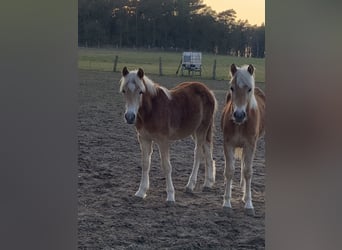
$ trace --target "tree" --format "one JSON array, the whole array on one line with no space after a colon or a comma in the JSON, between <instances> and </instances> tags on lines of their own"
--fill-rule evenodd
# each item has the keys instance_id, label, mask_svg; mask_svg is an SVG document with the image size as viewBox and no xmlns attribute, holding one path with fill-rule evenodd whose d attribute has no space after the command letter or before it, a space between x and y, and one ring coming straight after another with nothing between
<instances>
[{"instance_id":1,"label":"tree","mask_svg":"<svg viewBox=\"0 0 342 250\"><path fill-rule=\"evenodd\" d=\"M265 43L265 26L251 26L247 21L241 20L236 20L236 10L230 9L217 13L204 4L202 0L79 0L78 26L79 45L88 46L100 46L104 44L109 44L113 46L126 47L141 47L148 48L152 47L163 48L177 48L185 50L198 50L206 52L216 52L225 54L239 51L243 53L246 47L251 49L253 56L260 57L264 57Z\"/></svg>"}]
</instances>

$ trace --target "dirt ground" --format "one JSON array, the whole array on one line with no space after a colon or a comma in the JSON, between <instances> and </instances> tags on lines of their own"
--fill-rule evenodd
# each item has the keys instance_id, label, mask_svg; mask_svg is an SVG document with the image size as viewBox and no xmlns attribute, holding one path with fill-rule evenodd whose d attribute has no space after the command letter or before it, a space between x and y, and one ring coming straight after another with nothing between
<instances>
[{"instance_id":1,"label":"dirt ground","mask_svg":"<svg viewBox=\"0 0 342 250\"><path fill-rule=\"evenodd\" d=\"M141 154L134 127L125 123L123 118L124 108L123 96L118 92L120 73L85 71L79 71L79 96L78 139L79 152L78 161L79 165L78 182L78 239L79 249L265 249L265 146L263 138L259 141L254 162L254 173L252 183L252 193L255 210L255 217L245 215L241 199L242 193L239 186L240 168L237 164L234 179L232 193L232 203L234 214L230 216L223 211L222 207L224 188L223 168L224 164L222 134L220 127L220 118L228 82L208 80L199 80L207 84L214 92L219 105L215 123L214 158L217 170L215 186L211 192L201 192L204 178L204 167L200 167L197 186L193 194L184 193L184 189L192 169L194 144L190 138L172 143L171 150L172 177L175 188L176 205L170 208L166 204L165 179L161 168L158 149L154 146L150 176L150 188L144 200L135 199L134 195L139 186L141 173ZM148 75L151 79L166 87L170 88L181 82L190 79L177 77L163 77Z\"/></svg>"}]
</instances>

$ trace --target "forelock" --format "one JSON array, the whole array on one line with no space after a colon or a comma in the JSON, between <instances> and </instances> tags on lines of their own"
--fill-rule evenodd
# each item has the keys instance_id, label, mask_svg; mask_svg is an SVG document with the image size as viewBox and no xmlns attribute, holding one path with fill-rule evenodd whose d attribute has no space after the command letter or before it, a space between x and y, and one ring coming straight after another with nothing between
<instances>
[{"instance_id":1,"label":"forelock","mask_svg":"<svg viewBox=\"0 0 342 250\"><path fill-rule=\"evenodd\" d=\"M248 65L245 65L237 69L237 71L234 77L235 79L236 84L241 88L241 87L246 86L251 87L249 88L254 88L254 76L249 73L247 69L248 69Z\"/></svg>"},{"instance_id":2,"label":"forelock","mask_svg":"<svg viewBox=\"0 0 342 250\"><path fill-rule=\"evenodd\" d=\"M130 71L127 75L122 77L120 81L120 91L122 91L126 86L132 91L134 91L135 88L138 88L145 92L145 86L142 81L138 76L137 74L137 70L133 70L135 71Z\"/></svg>"}]
</instances>

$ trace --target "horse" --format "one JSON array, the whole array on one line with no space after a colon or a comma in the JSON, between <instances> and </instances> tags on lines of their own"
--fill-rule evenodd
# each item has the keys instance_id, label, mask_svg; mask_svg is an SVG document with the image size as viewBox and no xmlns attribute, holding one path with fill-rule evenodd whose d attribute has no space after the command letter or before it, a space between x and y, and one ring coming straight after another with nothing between
<instances>
[{"instance_id":1,"label":"horse","mask_svg":"<svg viewBox=\"0 0 342 250\"><path fill-rule=\"evenodd\" d=\"M195 143L194 158L193 168L185 189L186 192L193 192L195 186L197 181L197 176L200 163L204 158L205 172L205 177L203 190L209 190L214 186L216 169L212 154L213 146L213 140L214 118L217 107L215 96L203 83L197 82L185 82L178 85L170 90L155 83L145 75L143 69L129 71L125 66L122 71L122 77L120 81L120 92L123 93L126 106L124 117L127 124L134 124L135 126L142 154L142 174L139 188L134 196L144 199L149 188L149 175L151 160L151 156L153 149L153 143L156 143L159 149L162 168L166 178L166 182L167 204L171 205L175 203L175 192L171 177L172 167L170 161L169 149L170 142L192 136Z\"/></svg>"},{"instance_id":2,"label":"horse","mask_svg":"<svg viewBox=\"0 0 342 250\"><path fill-rule=\"evenodd\" d=\"M265 131L265 95L262 90L256 87L254 77L255 70L252 64L238 67L233 63L230 68L231 79L230 84L230 88L227 94L226 102L221 117L221 128L223 132L223 141L225 164L224 174L225 182L225 191L223 199L223 208L230 213L232 212L231 201L231 188L235 167L234 162L235 158L241 158L241 176L240 185L243 190L243 195L242 200L245 204L244 208L247 215L255 215L251 194L251 183L253 171L252 166L257 142L260 137L264 135Z\"/></svg>"}]
</instances>

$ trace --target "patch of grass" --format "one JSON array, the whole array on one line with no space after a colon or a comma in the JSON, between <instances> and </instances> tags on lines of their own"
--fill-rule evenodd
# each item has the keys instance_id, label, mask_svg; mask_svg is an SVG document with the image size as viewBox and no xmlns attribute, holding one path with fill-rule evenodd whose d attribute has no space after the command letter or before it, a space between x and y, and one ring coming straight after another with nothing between
<instances>
[{"instance_id":1,"label":"patch of grass","mask_svg":"<svg viewBox=\"0 0 342 250\"><path fill-rule=\"evenodd\" d=\"M79 48L79 52L78 65L79 69L102 71L112 71L114 63L115 56L118 56L117 71L120 71L125 66L131 69L143 68L146 74L159 74L159 59L161 56L162 62L162 73L166 76L176 76L176 72L180 62L183 51L175 52L149 51L143 50L136 50L132 49L128 50L118 49L93 49ZM229 68L232 63L239 65L248 64L253 64L256 68L256 82L265 83L265 59L255 58L246 58L202 53L202 78L207 79L212 79L214 61L216 58L216 80L229 80ZM186 70L184 74L188 74ZM195 77L200 77L196 75Z\"/></svg>"}]
</instances>

